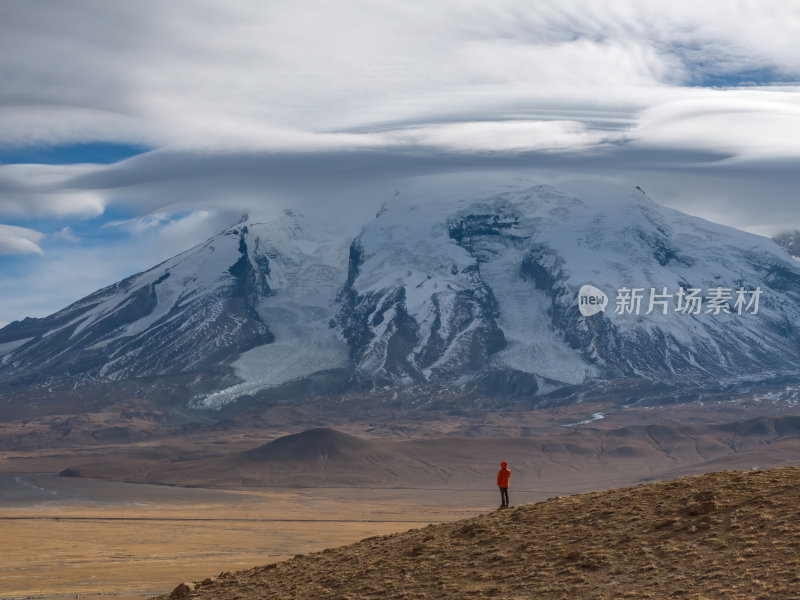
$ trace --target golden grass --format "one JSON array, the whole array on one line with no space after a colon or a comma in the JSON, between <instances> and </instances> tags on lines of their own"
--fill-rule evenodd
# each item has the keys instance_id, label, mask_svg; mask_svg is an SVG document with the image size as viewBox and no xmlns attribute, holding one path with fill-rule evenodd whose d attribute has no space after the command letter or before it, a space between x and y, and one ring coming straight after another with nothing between
<instances>
[{"instance_id":1,"label":"golden grass","mask_svg":"<svg viewBox=\"0 0 800 600\"><path fill-rule=\"evenodd\" d=\"M406 530L418 523L452 520L474 512L475 508L416 506L392 497L391 492L373 492L369 501L356 503L354 490L323 491L230 492L230 502L194 503L188 501L155 504L150 502L116 506L74 504L4 509L0 515L0 599L35 597L39 598L110 597L125 600L147 597L172 589L178 580L200 579L223 570L239 570L332 546L350 543L369 536Z\"/></svg>"}]
</instances>

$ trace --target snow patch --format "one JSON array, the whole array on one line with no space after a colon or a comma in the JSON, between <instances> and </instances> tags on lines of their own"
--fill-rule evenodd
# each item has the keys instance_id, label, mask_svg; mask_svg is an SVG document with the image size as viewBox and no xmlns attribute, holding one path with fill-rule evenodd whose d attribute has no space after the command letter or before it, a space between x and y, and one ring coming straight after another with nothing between
<instances>
[{"instance_id":1,"label":"snow patch","mask_svg":"<svg viewBox=\"0 0 800 600\"><path fill-rule=\"evenodd\" d=\"M10 353L34 339L33 337L29 337L9 342L0 344L0 356L2 356Z\"/></svg>"},{"instance_id":2,"label":"snow patch","mask_svg":"<svg viewBox=\"0 0 800 600\"><path fill-rule=\"evenodd\" d=\"M597 412L592 414L592 416L584 420L577 422L564 425L566 427L573 427L587 424L601 420L605 418L605 415L601 412Z\"/></svg>"}]
</instances>

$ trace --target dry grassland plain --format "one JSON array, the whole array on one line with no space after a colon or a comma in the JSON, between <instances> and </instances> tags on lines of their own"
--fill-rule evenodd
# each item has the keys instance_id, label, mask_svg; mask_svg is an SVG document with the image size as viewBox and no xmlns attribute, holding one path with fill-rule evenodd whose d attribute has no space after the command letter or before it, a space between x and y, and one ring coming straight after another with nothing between
<instances>
[{"instance_id":1,"label":"dry grassland plain","mask_svg":"<svg viewBox=\"0 0 800 600\"><path fill-rule=\"evenodd\" d=\"M368 490L340 489L314 490L224 491L64 479L49 475L3 477L16 494L7 494L0 511L0 600L27 598L114 598L122 600L145 598L171 590L178 581L204 578L222 571L235 571L349 543L374 535L398 532L423 525L469 517L495 503L494 494L400 490ZM33 498L19 494L20 486L37 492Z\"/></svg>"}]
</instances>

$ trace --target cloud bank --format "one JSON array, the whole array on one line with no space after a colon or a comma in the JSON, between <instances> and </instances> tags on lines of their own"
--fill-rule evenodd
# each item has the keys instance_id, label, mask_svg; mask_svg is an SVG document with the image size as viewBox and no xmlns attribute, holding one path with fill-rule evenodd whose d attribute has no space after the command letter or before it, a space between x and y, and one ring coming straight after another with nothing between
<instances>
[{"instance_id":1,"label":"cloud bank","mask_svg":"<svg viewBox=\"0 0 800 600\"><path fill-rule=\"evenodd\" d=\"M574 176L599 177L642 187L659 202L714 220L766 234L800 223L796 191L800 178L800 5L792 0L671 2L565 0L522 3L517 0L374 3L362 0L277 2L190 0L121 3L98 0L5 0L0 7L0 132L2 157L33 148L72 148L82 144L110 143L150 150L113 164L0 164L0 252L23 259L25 266L8 271L19 289L34 288L32 278L47 278L55 285L54 265L67 274L86 273L89 264L98 275L70 288L75 299L104 276L109 283L204 238L243 214L291 206L332 218L345 214L355 224L408 179L438 172L508 171L552 181ZM0 297L0 321L25 316ZM27 303L39 313L60 308L61 296L49 303ZM102 268L94 257L119 260Z\"/></svg>"},{"instance_id":2,"label":"cloud bank","mask_svg":"<svg viewBox=\"0 0 800 600\"><path fill-rule=\"evenodd\" d=\"M38 244L44 237L42 233L29 229L6 225L0 225L0 254L42 254L43 252Z\"/></svg>"}]
</instances>

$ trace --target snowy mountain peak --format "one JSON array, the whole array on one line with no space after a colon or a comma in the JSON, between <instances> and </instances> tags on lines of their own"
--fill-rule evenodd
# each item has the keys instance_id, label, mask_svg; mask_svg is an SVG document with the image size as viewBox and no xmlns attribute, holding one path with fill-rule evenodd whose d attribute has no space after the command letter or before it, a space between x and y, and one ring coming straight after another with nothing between
<instances>
[{"instance_id":1,"label":"snowy mountain peak","mask_svg":"<svg viewBox=\"0 0 800 600\"><path fill-rule=\"evenodd\" d=\"M301 219L293 214L286 214L270 222L242 221L203 243L151 269L103 289L44 319L30 319L9 325L0 332L0 344L12 350L3 355L0 376L8 381L31 382L72 377L82 381L126 379L218 370L230 365L241 353L276 341L271 328L259 312L265 299L296 294L295 284L298 277L306 281L314 276L302 270L319 262L313 255L318 253L333 261L321 242L304 235Z\"/></svg>"},{"instance_id":2,"label":"snowy mountain peak","mask_svg":"<svg viewBox=\"0 0 800 600\"><path fill-rule=\"evenodd\" d=\"M797 338L787 337L787 323L796 323L800 271L770 241L660 207L640 192L588 193L582 200L541 185L482 197L445 197L434 203L404 200L389 204L351 246L350 273L340 320L360 371L391 380L414 381L478 379L500 371L531 391L607 377L628 376L701 382L797 368ZM588 319L580 315L577 293L586 283L601 289L611 298L610 308ZM711 293L730 295L724 302L708 305ZM685 310L687 293L705 301ZM757 289L761 303L757 315L751 302ZM632 306L624 303L626 292L634 294ZM740 291L746 303L736 304ZM777 346L787 351L776 357Z\"/></svg>"},{"instance_id":3,"label":"snowy mountain peak","mask_svg":"<svg viewBox=\"0 0 800 600\"><path fill-rule=\"evenodd\" d=\"M44 319L27 319L0 330L0 381L14 385L66 381L73 383L167 377L204 381L204 388L194 388L196 406L219 407L243 395L281 386L328 392L360 386L476 385L491 393L529 396L564 387L622 376L700 386L797 372L800 361L800 266L772 241L660 207L642 192L586 185L563 192L550 187L488 183L482 186L406 190L394 195L354 240L289 210L267 220L248 217L211 239L151 269L99 291Z\"/></svg>"},{"instance_id":4,"label":"snowy mountain peak","mask_svg":"<svg viewBox=\"0 0 800 600\"><path fill-rule=\"evenodd\" d=\"M794 230L792 231L788 231L777 235L773 237L773 241L788 251L795 259L800 260L800 230Z\"/></svg>"}]
</instances>

